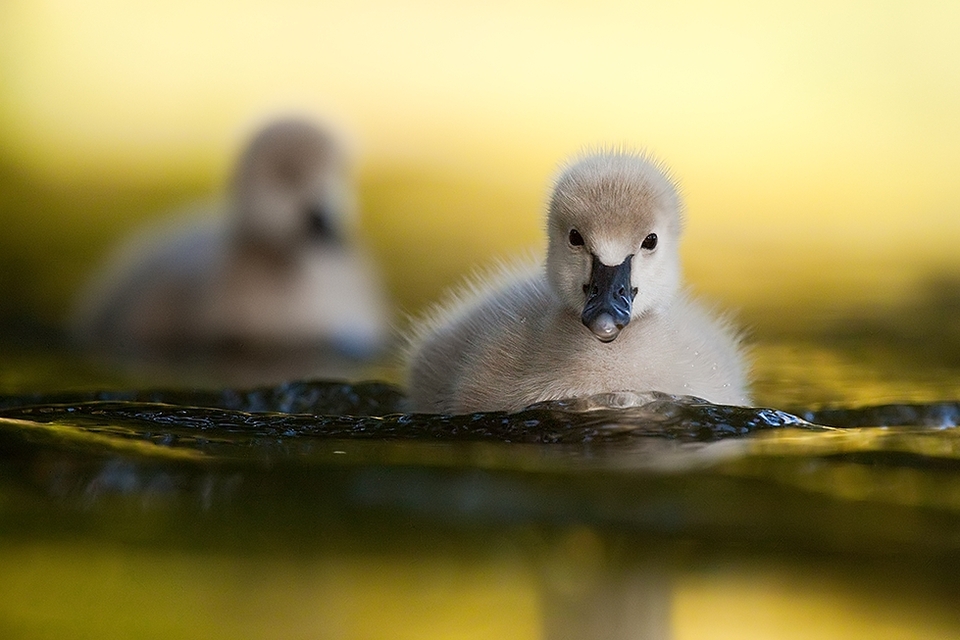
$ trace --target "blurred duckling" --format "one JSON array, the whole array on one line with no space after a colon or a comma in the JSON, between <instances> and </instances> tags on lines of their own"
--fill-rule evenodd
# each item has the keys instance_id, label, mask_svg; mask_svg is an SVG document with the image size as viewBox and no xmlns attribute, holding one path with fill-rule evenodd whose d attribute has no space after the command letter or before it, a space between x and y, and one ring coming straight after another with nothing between
<instances>
[{"instance_id":1,"label":"blurred duckling","mask_svg":"<svg viewBox=\"0 0 960 640\"><path fill-rule=\"evenodd\" d=\"M188 354L196 349L220 351L321 348L342 357L367 358L383 349L388 333L387 307L373 264L351 239L355 203L344 150L331 134L301 119L284 119L271 123L254 136L236 166L225 214L178 224L163 231L144 234L121 248L83 295L74 314L73 330L83 342L127 353Z\"/></svg>"},{"instance_id":2,"label":"blurred duckling","mask_svg":"<svg viewBox=\"0 0 960 640\"><path fill-rule=\"evenodd\" d=\"M682 228L681 205L677 189L660 164L645 156L617 151L589 154L573 161L559 175L549 203L547 259L544 268L504 270L495 281L478 284L437 309L414 333L407 355L407 388L413 411L455 413L498 410L515 411L536 402L620 391L652 391L695 396L720 404L749 404L746 369L738 335L726 320L713 317L682 290L678 248Z\"/></svg>"}]
</instances>

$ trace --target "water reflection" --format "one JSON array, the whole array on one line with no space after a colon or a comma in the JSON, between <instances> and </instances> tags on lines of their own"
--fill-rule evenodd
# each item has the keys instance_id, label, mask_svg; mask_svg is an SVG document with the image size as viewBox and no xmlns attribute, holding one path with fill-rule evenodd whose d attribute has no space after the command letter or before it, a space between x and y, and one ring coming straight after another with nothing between
<instances>
[{"instance_id":1,"label":"water reflection","mask_svg":"<svg viewBox=\"0 0 960 640\"><path fill-rule=\"evenodd\" d=\"M872 602L929 634L960 631L960 620L945 594L956 592L960 553L960 451L954 403L807 412L804 418L778 411L714 406L692 399L636 394L539 405L515 415L417 416L401 413L403 395L386 384L299 383L251 390L102 392L4 397L0 414L0 504L3 510L0 556L28 558L13 575L9 603L40 597L27 578L44 571L65 571L75 588L92 575L95 591L116 599L115 619L130 603L109 586L112 580L83 557L141 572L154 565L232 599L195 614L196 626L173 628L153 621L173 637L199 637L199 630L238 615L253 583L237 574L264 574L274 609L254 608L269 620L297 619L273 634L253 625L236 637L293 637L306 632L345 637L447 637L464 635L468 620L478 624L475 637L612 638L723 637L708 620L723 609L716 597L733 586L762 598L736 567L748 566L763 579L781 581L812 571L821 577L806 588L858 595L851 603ZM852 604L835 614L858 621L854 626L794 622L824 638L878 631ZM366 588L422 613L419 623L404 622L362 596ZM88 619L74 609L69 618L95 635L126 626ZM768 605L768 630L790 616L790 607ZM684 610L692 593L713 606L700 616ZM905 585L925 596L905 604L890 599ZM162 578L140 575L137 585L163 590ZM49 627L34 619L11 634ZM484 618L462 602L494 607ZM188 606L189 593L157 608ZM316 615L294 614L291 608L318 607ZM865 571L873 577L868 589L858 577ZM381 570L393 571L397 581L382 578ZM727 633L745 623L726 622Z\"/></svg>"}]
</instances>

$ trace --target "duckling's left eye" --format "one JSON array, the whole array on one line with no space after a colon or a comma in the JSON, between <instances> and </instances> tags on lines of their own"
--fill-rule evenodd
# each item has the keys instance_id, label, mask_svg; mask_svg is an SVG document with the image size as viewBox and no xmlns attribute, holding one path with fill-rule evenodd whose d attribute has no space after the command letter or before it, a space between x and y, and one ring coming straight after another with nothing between
<instances>
[{"instance_id":1,"label":"duckling's left eye","mask_svg":"<svg viewBox=\"0 0 960 640\"><path fill-rule=\"evenodd\" d=\"M572 229L569 233L569 243L573 246L584 246L585 242L580 232L576 229Z\"/></svg>"},{"instance_id":2,"label":"duckling's left eye","mask_svg":"<svg viewBox=\"0 0 960 640\"><path fill-rule=\"evenodd\" d=\"M641 245L641 248L647 250L653 250L657 245L658 241L658 237L656 233L651 233L646 236Z\"/></svg>"}]
</instances>

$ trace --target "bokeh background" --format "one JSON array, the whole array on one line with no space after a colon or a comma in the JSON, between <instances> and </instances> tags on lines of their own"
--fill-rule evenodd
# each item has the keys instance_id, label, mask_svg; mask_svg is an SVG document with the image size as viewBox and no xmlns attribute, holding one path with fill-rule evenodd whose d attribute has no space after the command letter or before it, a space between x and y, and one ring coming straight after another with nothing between
<instances>
[{"instance_id":1,"label":"bokeh background","mask_svg":"<svg viewBox=\"0 0 960 640\"><path fill-rule=\"evenodd\" d=\"M543 204L552 174L562 159L589 145L621 144L649 150L667 162L682 184L689 214L685 258L690 281L704 294L749 316L752 308L908 297L930 274L956 271L960 219L960 6L947 2L627 2L458 2L412 1L238 2L183 0L147 4L102 0L5 0L0 11L0 314L59 324L78 285L119 237L181 205L222 192L238 151L252 129L276 113L312 114L340 128L353 143L366 239L383 265L395 300L404 313L414 313L472 268L540 248Z\"/></svg>"},{"instance_id":2,"label":"bokeh background","mask_svg":"<svg viewBox=\"0 0 960 640\"><path fill-rule=\"evenodd\" d=\"M647 149L669 164L681 184L687 206L686 267L693 288L742 317L760 338L838 308L855 309L874 323L844 326L853 334L874 331L876 347L855 357L861 368L882 341L937 365L960 366L960 251L960 3L943 1L829 2L562 0L557 1L221 0L3 0L0 4L0 322L61 326L76 290L120 237L193 202L223 193L237 152L255 127L277 114L308 114L338 127L352 144L361 199L362 234L382 266L401 324L473 269L540 250L543 207L552 174L564 158L587 146L617 144ZM300 584L283 574L210 584L206 612L183 617L177 606L156 608L156 589L181 590L204 560L87 560L74 554L67 562L42 549L18 573L31 587L5 599L9 615L100 638L110 615L125 611L114 632L156 630L176 619L185 638L221 613L228 617L260 587L304 616L296 633L317 623L299 603L336 592L353 637L536 637L540 618L529 577L447 565L423 574L357 560L330 584ZM675 594L676 637L905 637L899 596L850 597L851 604L820 592L820 579L746 574L680 583ZM49 585L31 580L46 561L76 602L64 608L50 601ZM811 377L820 375L816 356L837 376L836 358L809 348L787 351ZM920 607L907 618L947 637ZM880 398L890 387L871 396L862 369L855 380L860 398ZM750 616L733 615L758 597L765 604ZM217 589L226 594L221 606L208 600ZM778 352L766 351L767 375Z\"/></svg>"}]
</instances>

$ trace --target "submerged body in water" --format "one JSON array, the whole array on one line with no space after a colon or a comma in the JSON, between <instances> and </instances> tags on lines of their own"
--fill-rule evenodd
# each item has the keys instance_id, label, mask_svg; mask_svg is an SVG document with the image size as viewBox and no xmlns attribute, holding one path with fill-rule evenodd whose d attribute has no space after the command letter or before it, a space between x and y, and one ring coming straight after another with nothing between
<instances>
[{"instance_id":1,"label":"submerged body in water","mask_svg":"<svg viewBox=\"0 0 960 640\"><path fill-rule=\"evenodd\" d=\"M726 320L714 318L682 291L678 249L682 226L679 195L662 168L647 158L624 152L609 152L581 157L562 172L555 186L548 212L549 245L545 268L505 273L500 282L482 285L446 307L439 307L412 338L408 359L408 390L414 411L452 413L519 409L536 402L618 391L650 391L696 396L721 404L749 404L746 369L737 334Z\"/></svg>"},{"instance_id":2,"label":"submerged body in water","mask_svg":"<svg viewBox=\"0 0 960 640\"><path fill-rule=\"evenodd\" d=\"M262 352L320 347L341 355L366 358L383 349L388 333L387 305L371 261L353 241L351 230L354 202L345 154L331 134L302 119L274 121L254 137L239 160L225 216L196 219L159 233L147 233L125 245L86 291L75 312L73 330L81 342L124 353L160 355L196 350L230 351L241 347Z\"/></svg>"}]
</instances>

